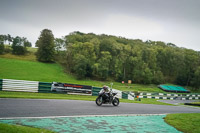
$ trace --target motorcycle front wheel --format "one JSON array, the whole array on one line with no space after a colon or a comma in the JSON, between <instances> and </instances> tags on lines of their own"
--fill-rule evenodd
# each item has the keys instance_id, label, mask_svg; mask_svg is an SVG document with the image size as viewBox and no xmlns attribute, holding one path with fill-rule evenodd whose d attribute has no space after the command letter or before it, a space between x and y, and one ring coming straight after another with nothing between
<instances>
[{"instance_id":1,"label":"motorcycle front wheel","mask_svg":"<svg viewBox=\"0 0 200 133\"><path fill-rule=\"evenodd\" d=\"M100 106L102 105L103 101L102 97L97 97L96 102L97 105Z\"/></svg>"},{"instance_id":2,"label":"motorcycle front wheel","mask_svg":"<svg viewBox=\"0 0 200 133\"><path fill-rule=\"evenodd\" d=\"M114 106L118 106L119 104L119 99L118 98L114 98L112 102L112 103Z\"/></svg>"}]
</instances>

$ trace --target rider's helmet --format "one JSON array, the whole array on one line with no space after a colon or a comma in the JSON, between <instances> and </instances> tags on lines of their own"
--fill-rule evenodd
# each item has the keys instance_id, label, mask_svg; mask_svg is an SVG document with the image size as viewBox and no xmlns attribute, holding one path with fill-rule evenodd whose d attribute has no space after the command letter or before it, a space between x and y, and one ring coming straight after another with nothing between
<instances>
[{"instance_id":1,"label":"rider's helmet","mask_svg":"<svg viewBox=\"0 0 200 133\"><path fill-rule=\"evenodd\" d=\"M104 91L106 91L108 87L104 85L103 87Z\"/></svg>"}]
</instances>

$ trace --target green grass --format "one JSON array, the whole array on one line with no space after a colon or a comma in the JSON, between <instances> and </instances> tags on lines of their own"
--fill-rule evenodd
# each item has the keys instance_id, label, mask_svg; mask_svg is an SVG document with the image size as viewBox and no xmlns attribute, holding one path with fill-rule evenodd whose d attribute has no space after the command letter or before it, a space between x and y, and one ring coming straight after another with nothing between
<instances>
[{"instance_id":1,"label":"green grass","mask_svg":"<svg viewBox=\"0 0 200 133\"><path fill-rule=\"evenodd\" d=\"M48 63L44 63L33 61L22 60L18 59L14 59L2 58L0 56L0 79L11 79L28 80L33 81L50 82L54 82L52 81L58 82L80 84L101 87L105 84L109 86L112 81L107 81L105 82L92 80L88 79L84 80L78 80L72 75L65 73L64 72L63 68L58 64L53 63L53 64ZM114 83L113 88L124 91L135 91L156 92L165 92L161 90L155 85L151 85L129 84L124 84L117 82L112 82ZM25 58L23 57L18 57L23 59ZM15 55L10 55L13 56Z\"/></svg>"},{"instance_id":2,"label":"green grass","mask_svg":"<svg viewBox=\"0 0 200 133\"><path fill-rule=\"evenodd\" d=\"M37 61L36 58L35 54L37 50L37 48L27 47L27 49L28 53L25 55L15 55L11 54L12 49L10 45L5 45L5 48L11 52L1 55L0 54L0 58L14 59L21 60L33 61Z\"/></svg>"},{"instance_id":3,"label":"green grass","mask_svg":"<svg viewBox=\"0 0 200 133\"><path fill-rule=\"evenodd\" d=\"M23 92L14 92L4 91L0 91L0 98L17 98L40 99L59 99L74 100L78 100L95 101L97 97L98 96L90 96L78 95L62 94L45 93L39 93ZM141 99L141 101L132 100L124 99L120 99L120 102L130 103L134 103L149 104L166 105L172 105L170 104L160 102L155 99Z\"/></svg>"},{"instance_id":4,"label":"green grass","mask_svg":"<svg viewBox=\"0 0 200 133\"><path fill-rule=\"evenodd\" d=\"M200 104L200 100L199 102L194 102L191 104Z\"/></svg>"},{"instance_id":5,"label":"green grass","mask_svg":"<svg viewBox=\"0 0 200 133\"><path fill-rule=\"evenodd\" d=\"M198 102L187 103L185 104L186 103L182 103L179 105L191 106L195 107L199 107L200 109L200 101Z\"/></svg>"},{"instance_id":6,"label":"green grass","mask_svg":"<svg viewBox=\"0 0 200 133\"><path fill-rule=\"evenodd\" d=\"M19 55L17 56L10 53L5 53L7 54L0 55L0 58L13 59L21 60L32 61L37 61L36 58L37 57L33 54L30 54L30 53L26 55Z\"/></svg>"},{"instance_id":7,"label":"green grass","mask_svg":"<svg viewBox=\"0 0 200 133\"><path fill-rule=\"evenodd\" d=\"M53 63L55 64L52 64L28 61L12 59L0 58L0 78L3 79L18 79L35 81L50 82L54 81L61 82L66 82L73 83L78 82L73 76L64 73L62 68L60 65ZM78 81L80 82L84 82L85 81Z\"/></svg>"},{"instance_id":8,"label":"green grass","mask_svg":"<svg viewBox=\"0 0 200 133\"><path fill-rule=\"evenodd\" d=\"M53 133L55 132L44 129L34 128L25 126L17 125L12 125L0 123L0 133Z\"/></svg>"},{"instance_id":9,"label":"green grass","mask_svg":"<svg viewBox=\"0 0 200 133\"><path fill-rule=\"evenodd\" d=\"M166 122L177 129L185 133L200 133L200 113L194 113L192 114L168 114L165 119L165 123Z\"/></svg>"},{"instance_id":10,"label":"green grass","mask_svg":"<svg viewBox=\"0 0 200 133\"><path fill-rule=\"evenodd\" d=\"M44 93L39 93L23 92L14 92L4 91L0 91L0 97L3 98L24 98L28 99L26 98L31 99L61 99L76 100L81 100L94 101L96 97L94 96L90 96L76 95L64 94L60 94Z\"/></svg>"}]
</instances>

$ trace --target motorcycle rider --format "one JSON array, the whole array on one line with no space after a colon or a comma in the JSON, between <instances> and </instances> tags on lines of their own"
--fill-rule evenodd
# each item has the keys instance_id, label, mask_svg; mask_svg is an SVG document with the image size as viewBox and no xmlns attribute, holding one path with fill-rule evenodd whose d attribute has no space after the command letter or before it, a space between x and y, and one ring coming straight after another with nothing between
<instances>
[{"instance_id":1,"label":"motorcycle rider","mask_svg":"<svg viewBox=\"0 0 200 133\"><path fill-rule=\"evenodd\" d=\"M111 101L111 97L112 99L111 94L112 93L110 88L107 86L105 84L99 93L105 93L106 99L109 99L107 100Z\"/></svg>"}]
</instances>

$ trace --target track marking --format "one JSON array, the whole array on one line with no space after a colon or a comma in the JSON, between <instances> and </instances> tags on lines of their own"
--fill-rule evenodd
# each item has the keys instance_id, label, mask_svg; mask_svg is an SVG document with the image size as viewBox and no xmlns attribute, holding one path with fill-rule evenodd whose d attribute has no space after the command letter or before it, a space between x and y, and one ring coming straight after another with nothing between
<instances>
[{"instance_id":1,"label":"track marking","mask_svg":"<svg viewBox=\"0 0 200 133\"><path fill-rule=\"evenodd\" d=\"M159 115L157 116L162 115L168 115L166 114L121 114L119 115L81 115L67 116L53 116L39 117L10 117L0 118L0 120L15 119L38 119L53 118L60 118L75 117L106 117L117 116L115 117L124 116L150 116Z\"/></svg>"}]
</instances>

